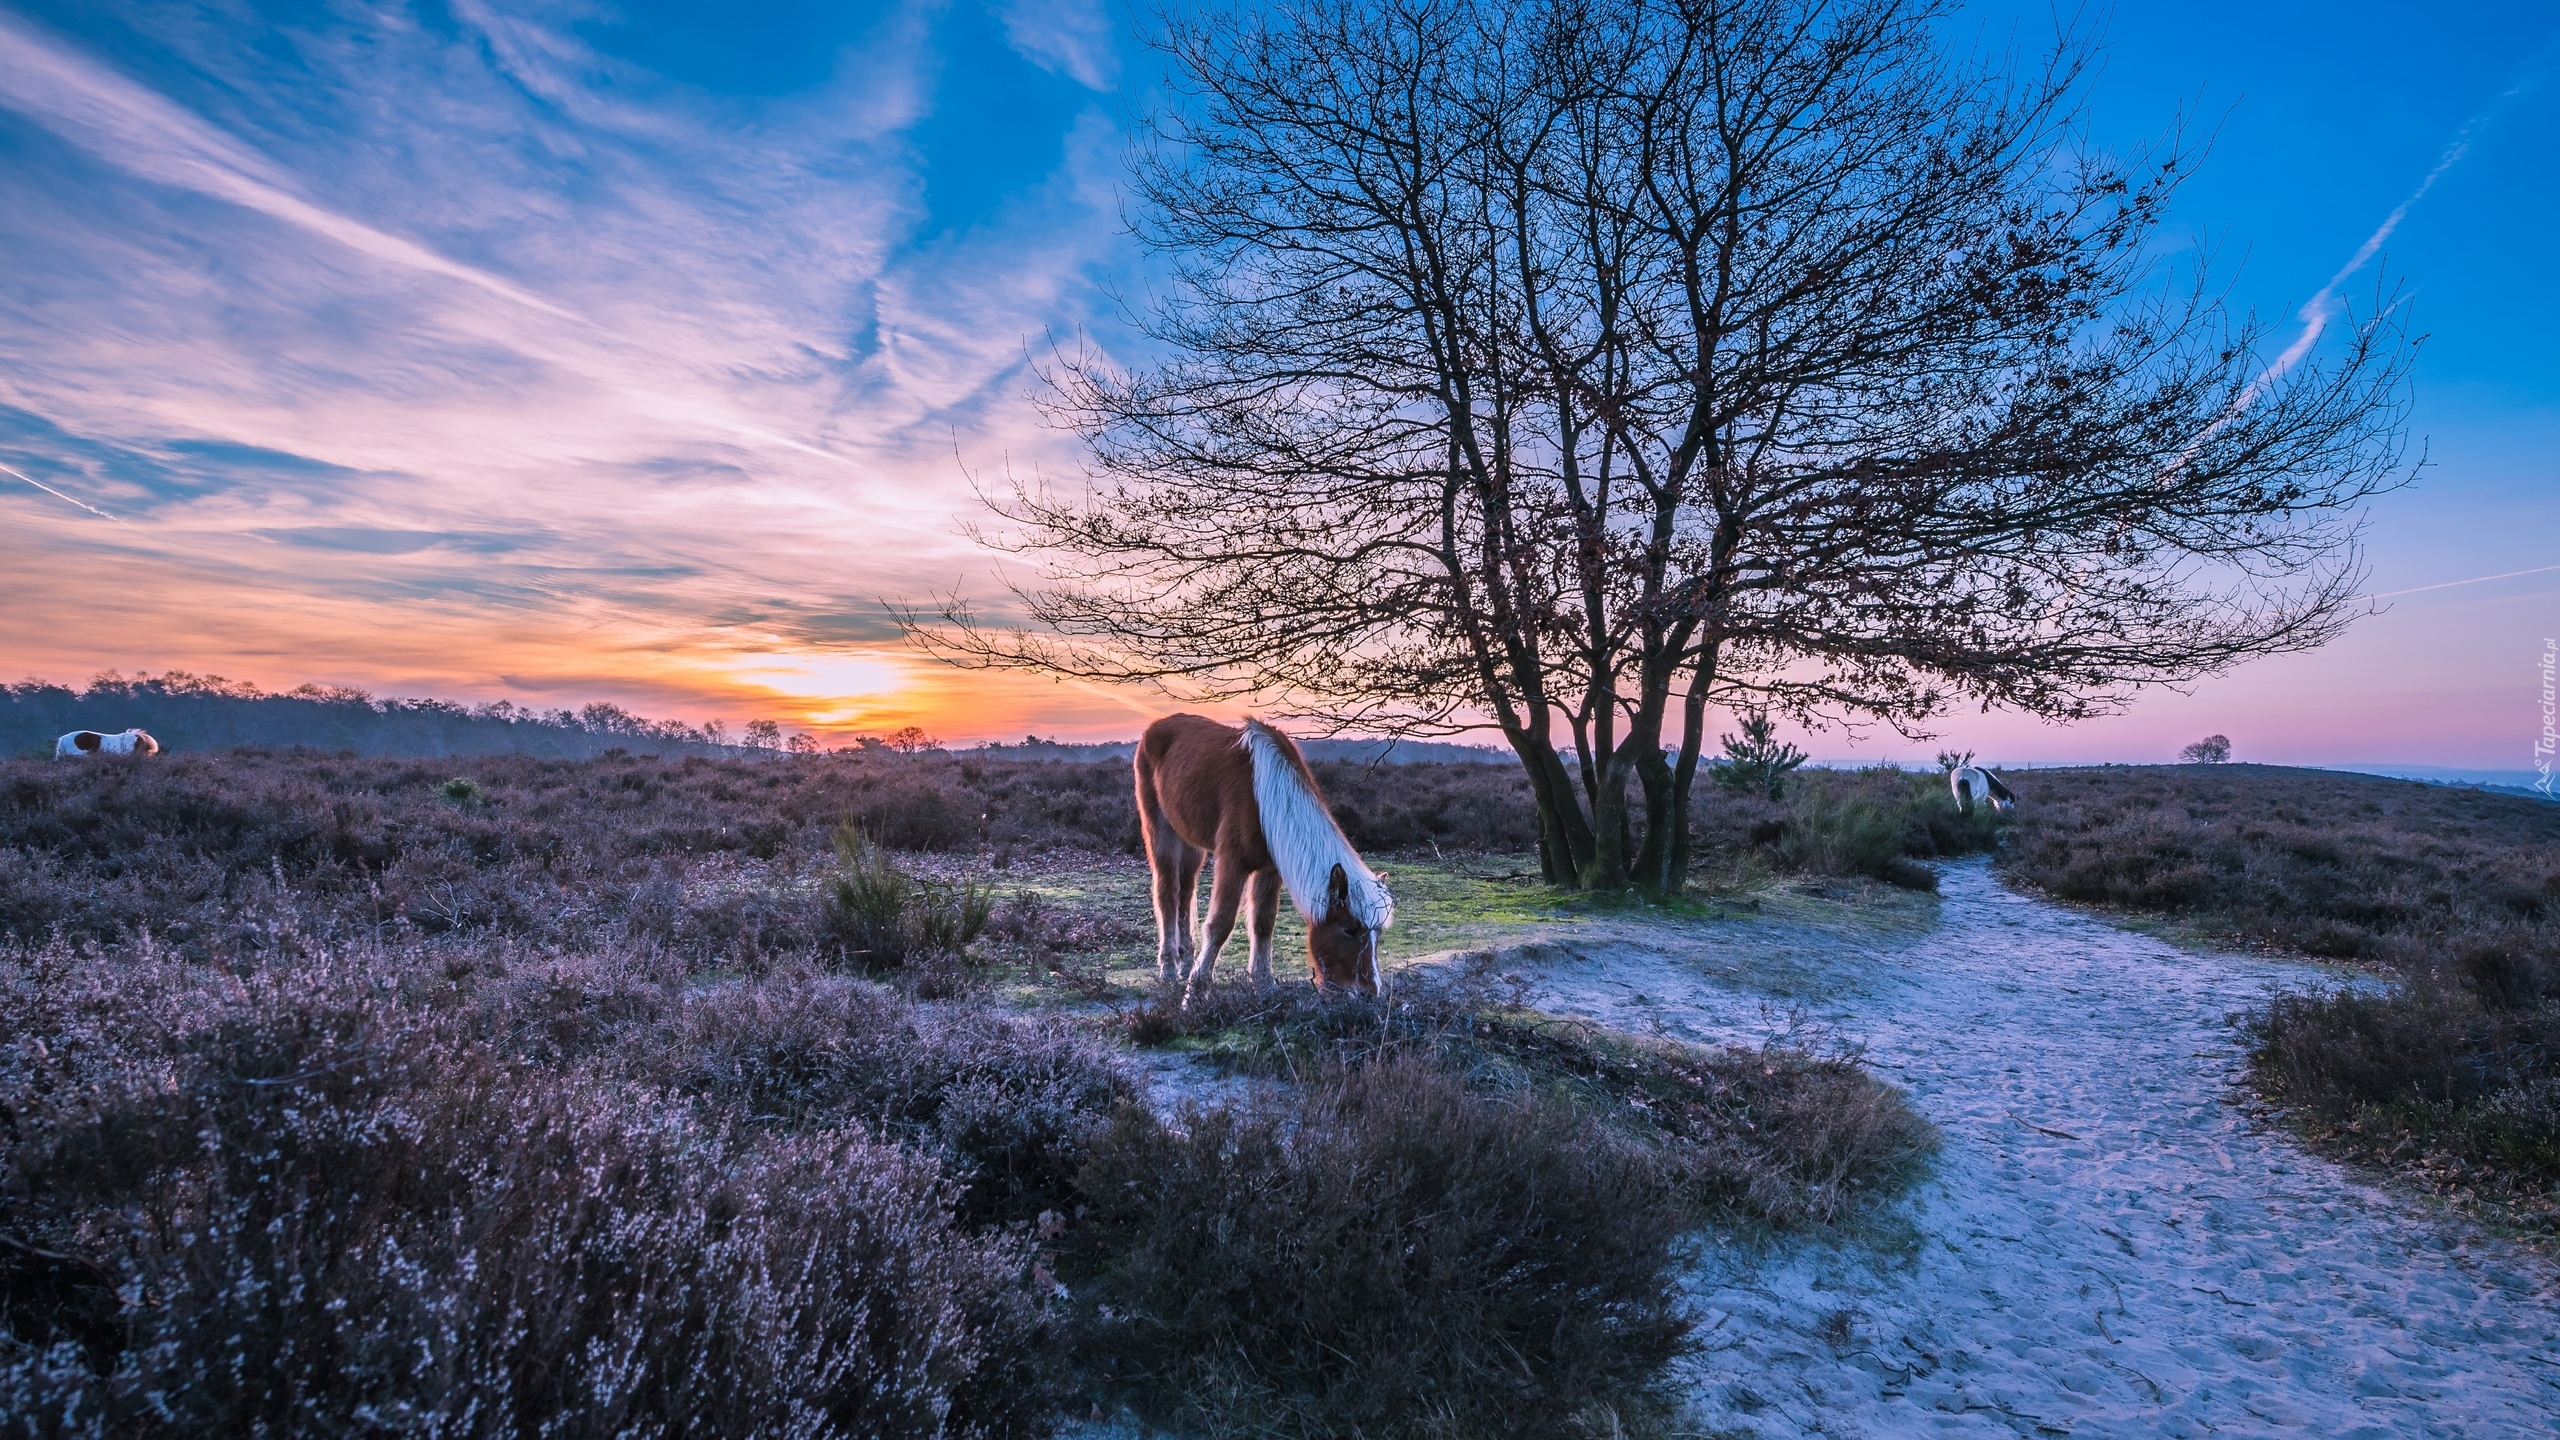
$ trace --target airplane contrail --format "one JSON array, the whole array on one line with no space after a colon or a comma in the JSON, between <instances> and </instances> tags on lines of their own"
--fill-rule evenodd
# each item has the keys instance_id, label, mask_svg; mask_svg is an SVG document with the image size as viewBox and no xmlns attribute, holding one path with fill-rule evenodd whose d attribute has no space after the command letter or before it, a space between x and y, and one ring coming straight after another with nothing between
<instances>
[{"instance_id":1,"label":"airplane contrail","mask_svg":"<svg viewBox=\"0 0 2560 1440\"><path fill-rule=\"evenodd\" d=\"M117 524L130 526L120 518L47 485L9 466L0 465L0 470L42 491L88 512Z\"/></svg>"},{"instance_id":2,"label":"airplane contrail","mask_svg":"<svg viewBox=\"0 0 2560 1440\"><path fill-rule=\"evenodd\" d=\"M2338 312L2337 291L2342 284L2370 261L2410 211L2454 165L2464 158L2481 130L2518 99L2538 87L2555 52L2560 52L2560 39L2554 39L2527 61L2517 79L2466 120L2420 183L2383 220L2338 271L2296 312L2303 328L2285 350L2263 368L2206 429L2180 453L2168 469L2173 475L2205 444L2236 420L2272 383L2280 379L2309 354Z\"/></svg>"},{"instance_id":3,"label":"airplane contrail","mask_svg":"<svg viewBox=\"0 0 2560 1440\"><path fill-rule=\"evenodd\" d=\"M2560 565L2547 566L2451 581L2358 597L2364 599L2390 598L2498 580L2560 571Z\"/></svg>"}]
</instances>

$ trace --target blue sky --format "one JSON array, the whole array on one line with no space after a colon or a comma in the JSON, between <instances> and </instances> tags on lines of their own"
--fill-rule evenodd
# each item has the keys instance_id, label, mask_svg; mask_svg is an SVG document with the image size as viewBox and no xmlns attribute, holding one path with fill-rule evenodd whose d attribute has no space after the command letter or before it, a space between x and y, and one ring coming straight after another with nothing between
<instances>
[{"instance_id":1,"label":"blue sky","mask_svg":"<svg viewBox=\"0 0 2560 1440\"><path fill-rule=\"evenodd\" d=\"M1124 345L1106 291L1136 276L1117 208L1123 126L1151 81L1130 10L1098 3L894 6L0 4L0 465L0 569L0 645L11 670L70 680L112 666L554 704L608 697L658 714L872 727L920 719L949 736L1130 733L1153 700L1025 681L990 684L918 664L881 624L876 597L992 588L991 563L959 534L973 471L1072 468L1073 452L1031 414L1025 353L1053 332ZM2172 4L2091 17L2107 44L2087 97L2093 139L2128 148L2183 123L2213 144L2162 245L2206 247L2233 300L2285 327L2441 164L2441 172L2337 295L2361 304L2385 272L2404 285L2424 347L2414 420L2431 468L2373 514L2373 589L2381 593L2560 563L2553 162L2560 145L2560 16L2545 6L2396 7ZM2243 758L2523 766L2530 741L2533 655L2560 624L2560 571L2400 596L2328 651L2265 663L2070 731L2012 717L1956 717L1948 738L2005 759L2159 758L2205 730L2228 732ZM1959 42L2034 47L2055 23L2043 6L1978 4L1949 21ZM1829 734L1816 753L1913 753Z\"/></svg>"}]
</instances>

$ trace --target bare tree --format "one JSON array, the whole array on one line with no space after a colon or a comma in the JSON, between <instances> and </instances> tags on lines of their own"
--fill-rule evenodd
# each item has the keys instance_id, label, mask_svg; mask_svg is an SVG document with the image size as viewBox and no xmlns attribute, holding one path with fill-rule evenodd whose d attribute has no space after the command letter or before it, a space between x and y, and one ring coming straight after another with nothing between
<instances>
[{"instance_id":1,"label":"bare tree","mask_svg":"<svg viewBox=\"0 0 2560 1440\"><path fill-rule=\"evenodd\" d=\"M914 628L954 658L1240 699L1408 735L1498 723L1539 797L1544 873L1556 883L1676 891L1688 867L1688 809L1710 703L1913 733L1958 702L2068 719L2102 712L2135 690L2327 640L2355 613L2359 502L2400 478L2407 349L2384 323L2354 325L2333 353L2276 373L2259 360L2261 331L2143 260L2185 152L2117 163L2074 142L2069 104L2086 49L2069 38L2025 71L1950 59L1939 42L1944 4L1805 0L1291 0L1172 24L1159 40L1181 85L1137 171L1140 234L1171 266L1170 286L1144 318L1163 361L1133 372L1088 352L1060 354L1048 375L1055 416L1087 439L1094 483L1065 494L1021 484L989 498L1043 577L1018 592L1031 625L989 630L957 602Z\"/></svg>"}]
</instances>

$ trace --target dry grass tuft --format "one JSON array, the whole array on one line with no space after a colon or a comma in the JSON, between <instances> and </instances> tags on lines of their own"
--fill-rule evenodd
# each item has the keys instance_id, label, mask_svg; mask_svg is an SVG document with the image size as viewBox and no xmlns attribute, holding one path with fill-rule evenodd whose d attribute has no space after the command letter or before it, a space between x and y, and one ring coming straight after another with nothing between
<instances>
[{"instance_id":1,"label":"dry grass tuft","mask_svg":"<svg viewBox=\"0 0 2560 1440\"><path fill-rule=\"evenodd\" d=\"M1617 1034L1531 1012L1489 985L1463 977L1451 980L1402 979L1389 999L1325 995L1303 984L1217 990L1185 1011L1167 997L1125 1013L1122 1022L1132 1043L1150 1047L1180 1045L1232 1070L1311 1083L1318 1077L1412 1058L1456 1079L1472 1093L1498 1099L1533 1097L1565 1106L1650 1154L1700 1221L1781 1228L1838 1223L1868 1197L1888 1193L1913 1176L1937 1139L1900 1092L1875 1080L1848 1056L1785 1048L1729 1052Z\"/></svg>"}]
</instances>

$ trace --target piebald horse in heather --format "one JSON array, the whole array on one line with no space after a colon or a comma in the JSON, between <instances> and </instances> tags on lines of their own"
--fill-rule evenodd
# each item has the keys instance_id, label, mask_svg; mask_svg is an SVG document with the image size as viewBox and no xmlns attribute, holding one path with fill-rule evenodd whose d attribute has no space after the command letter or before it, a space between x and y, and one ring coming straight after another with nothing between
<instances>
[{"instance_id":1,"label":"piebald horse in heather","mask_svg":"<svg viewBox=\"0 0 2560 1440\"><path fill-rule=\"evenodd\" d=\"M1977 800L1987 803L1995 813L2007 813L2015 803L2015 795L1998 777L1986 769L1970 766L1963 766L1950 771L1950 787L1962 813L1970 814Z\"/></svg>"},{"instance_id":2,"label":"piebald horse in heather","mask_svg":"<svg viewBox=\"0 0 2560 1440\"><path fill-rule=\"evenodd\" d=\"M138 756L159 754L160 746L153 737L138 728L130 728L122 732L108 733L86 730L70 732L59 737L55 753L57 758L98 755Z\"/></svg>"},{"instance_id":3,"label":"piebald horse in heather","mask_svg":"<svg viewBox=\"0 0 2560 1440\"><path fill-rule=\"evenodd\" d=\"M1152 723L1139 743L1134 763L1136 799L1152 875L1160 978L1169 983L1188 965L1185 1004L1208 991L1216 958L1232 931L1240 904L1249 901L1250 975L1256 986L1269 986L1278 893L1284 884L1306 923L1310 968L1319 987L1349 987L1374 995L1383 984L1377 954L1380 933L1392 922L1393 904L1384 882L1366 866L1338 827L1297 745L1260 721L1247 720L1240 731L1196 715L1174 715ZM1206 926L1194 935L1196 881L1206 859L1217 858Z\"/></svg>"}]
</instances>

